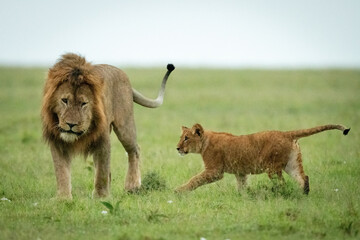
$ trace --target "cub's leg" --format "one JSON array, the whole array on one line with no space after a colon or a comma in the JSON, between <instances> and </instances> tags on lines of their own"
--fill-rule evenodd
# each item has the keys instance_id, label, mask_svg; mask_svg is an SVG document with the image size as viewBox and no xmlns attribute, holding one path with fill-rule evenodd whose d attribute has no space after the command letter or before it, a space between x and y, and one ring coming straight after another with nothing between
<instances>
[{"instance_id":1,"label":"cub's leg","mask_svg":"<svg viewBox=\"0 0 360 240\"><path fill-rule=\"evenodd\" d=\"M285 168L285 172L286 172L297 181L302 188L303 188L304 194L308 194L310 190L309 185L309 180L308 176L306 176L303 169L301 153L298 144L295 144L295 145L294 149L290 153L288 162Z\"/></svg>"},{"instance_id":2,"label":"cub's leg","mask_svg":"<svg viewBox=\"0 0 360 240\"><path fill-rule=\"evenodd\" d=\"M72 199L71 188L71 170L70 172L71 160L69 154L61 151L57 147L50 143L50 147L54 165L55 173L57 184L57 193L56 197L59 199Z\"/></svg>"},{"instance_id":3,"label":"cub's leg","mask_svg":"<svg viewBox=\"0 0 360 240\"><path fill-rule=\"evenodd\" d=\"M237 185L238 191L242 190L246 185L247 177L247 175L237 174L235 174L235 176L237 180Z\"/></svg>"},{"instance_id":4,"label":"cub's leg","mask_svg":"<svg viewBox=\"0 0 360 240\"><path fill-rule=\"evenodd\" d=\"M115 132L118 138L124 147L128 155L128 169L125 181L125 190L130 192L135 191L139 189L141 185L140 160L140 149L137 144L136 137L136 132L135 123L132 115L128 120L127 118L126 124L121 124L118 122L113 124L114 128L114 132Z\"/></svg>"},{"instance_id":5,"label":"cub's leg","mask_svg":"<svg viewBox=\"0 0 360 240\"><path fill-rule=\"evenodd\" d=\"M268 176L271 181L274 181L275 179L279 181L282 184L286 183L285 182L285 180L283 176L282 175L282 170L277 170L276 173L272 172L268 172Z\"/></svg>"},{"instance_id":6,"label":"cub's leg","mask_svg":"<svg viewBox=\"0 0 360 240\"><path fill-rule=\"evenodd\" d=\"M204 170L204 171L197 175L193 177L185 184L179 187L174 191L176 192L180 192L191 191L205 184L206 184L217 181L223 178L223 172L217 171L219 170Z\"/></svg>"},{"instance_id":7,"label":"cub's leg","mask_svg":"<svg viewBox=\"0 0 360 240\"><path fill-rule=\"evenodd\" d=\"M282 177L282 172L281 168L280 170L276 169L278 170L274 170L274 172L268 172L268 176L272 183L273 184L272 189L274 191L278 191L284 186L285 182L285 180L283 176Z\"/></svg>"},{"instance_id":8,"label":"cub's leg","mask_svg":"<svg viewBox=\"0 0 360 240\"><path fill-rule=\"evenodd\" d=\"M96 198L100 198L108 196L110 191L111 174L110 173L110 140L108 137L101 145L96 147L98 148L93 152L93 159L95 167L95 175L94 186L93 197Z\"/></svg>"}]
</instances>

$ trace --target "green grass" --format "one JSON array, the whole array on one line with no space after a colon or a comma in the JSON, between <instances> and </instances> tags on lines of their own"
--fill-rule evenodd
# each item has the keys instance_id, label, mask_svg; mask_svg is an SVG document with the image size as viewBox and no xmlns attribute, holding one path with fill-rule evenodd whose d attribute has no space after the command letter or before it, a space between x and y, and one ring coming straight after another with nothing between
<instances>
[{"instance_id":1,"label":"green grass","mask_svg":"<svg viewBox=\"0 0 360 240\"><path fill-rule=\"evenodd\" d=\"M137 123L138 141L141 147L142 169L145 190L130 196L123 191L127 162L125 151L112 133L112 178L111 197L104 200L91 200L94 173L90 158L84 161L81 157L74 159L72 167L73 201L52 201L56 188L51 157L48 148L41 139L40 112L42 89L47 69L0 68L0 197L10 199L0 201L0 239L201 239L338 239L359 239L360 232L360 70L238 70L176 69L168 83L164 105L158 109L147 109L135 105L135 118ZM265 175L250 176L248 188L238 194L234 176L226 174L223 180L200 188L193 192L181 195L174 194L172 190L203 169L200 155L191 155L181 158L175 150L182 125L191 126L197 121L207 129L244 134L270 129L287 130L306 128L329 123L340 123L352 127L349 135L345 137L338 131L329 131L300 140L303 155L305 172L310 178L310 194L305 197L294 181L285 174L287 186L283 187L271 182ZM126 69L134 87L150 97L155 97L165 69Z\"/></svg>"}]
</instances>

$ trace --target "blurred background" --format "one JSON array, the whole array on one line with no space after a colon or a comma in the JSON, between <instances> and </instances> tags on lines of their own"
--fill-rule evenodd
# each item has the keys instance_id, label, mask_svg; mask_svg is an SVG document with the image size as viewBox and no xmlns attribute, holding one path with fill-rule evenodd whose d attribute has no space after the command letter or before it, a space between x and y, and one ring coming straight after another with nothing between
<instances>
[{"instance_id":1,"label":"blurred background","mask_svg":"<svg viewBox=\"0 0 360 240\"><path fill-rule=\"evenodd\" d=\"M2 2L0 10L0 65L31 66L51 66L60 55L69 52L79 53L94 63L108 63L124 67L147 67L162 66L169 62L175 63L177 67L220 67L231 68L244 67L277 68L326 68L331 67L360 68L360 0L306 0L300 1L278 0L274 1L260 0L251 1L233 0L204 0L194 1L156 0L152 1L138 0L105 0L101 1L83 0L74 1L68 0L55 1L39 0L13 0Z\"/></svg>"}]
</instances>

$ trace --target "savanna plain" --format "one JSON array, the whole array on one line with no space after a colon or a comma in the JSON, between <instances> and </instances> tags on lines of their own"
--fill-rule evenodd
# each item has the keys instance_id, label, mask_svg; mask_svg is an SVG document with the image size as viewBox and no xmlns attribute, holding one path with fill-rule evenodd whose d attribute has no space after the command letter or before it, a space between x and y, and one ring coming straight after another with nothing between
<instances>
[{"instance_id":1,"label":"savanna plain","mask_svg":"<svg viewBox=\"0 0 360 240\"><path fill-rule=\"evenodd\" d=\"M76 157L72 163L73 201L54 201L56 184L50 151L41 136L40 108L43 85L47 69L37 68L14 68L0 67L0 239L199 239L360 239L360 70L325 70L185 69L177 68L171 75L167 86L164 105L157 109L148 109L134 105L139 144L141 149L143 187L138 193L128 194L123 190L127 164L126 154L116 136L112 133L112 174L111 197L101 200L91 199L94 171L91 158ZM343 124L351 128L349 135L344 137L340 131L327 131L300 140L305 172L310 177L310 194L306 196L293 180L285 174L285 186L269 180L266 174L250 176L247 187L239 193L236 189L236 178L226 173L223 180L199 188L193 192L175 195L174 189L202 170L203 166L200 155L191 154L181 158L175 150L181 131L181 126L191 126L195 123L201 123L205 129L230 132L237 135L252 133L265 130L290 130L308 128L328 123ZM166 67L155 69L125 69L134 87L146 96L155 97Z\"/></svg>"}]
</instances>

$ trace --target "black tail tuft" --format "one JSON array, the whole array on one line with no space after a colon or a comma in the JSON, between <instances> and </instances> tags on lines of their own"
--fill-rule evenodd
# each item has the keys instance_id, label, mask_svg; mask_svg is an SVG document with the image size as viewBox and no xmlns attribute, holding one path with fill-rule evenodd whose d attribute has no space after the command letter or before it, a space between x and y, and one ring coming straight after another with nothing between
<instances>
[{"instance_id":1,"label":"black tail tuft","mask_svg":"<svg viewBox=\"0 0 360 240\"><path fill-rule=\"evenodd\" d=\"M350 129L349 127L347 130L346 128L343 132L343 135L347 135L349 133Z\"/></svg>"},{"instance_id":2,"label":"black tail tuft","mask_svg":"<svg viewBox=\"0 0 360 240\"><path fill-rule=\"evenodd\" d=\"M167 66L167 70L171 72L175 69L175 66L172 64L168 64Z\"/></svg>"}]
</instances>

